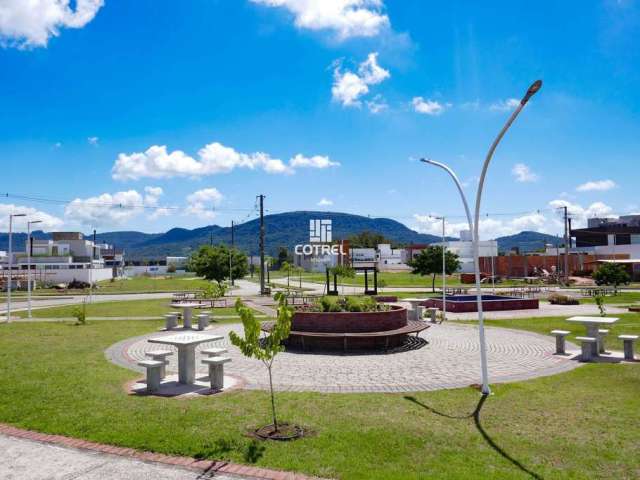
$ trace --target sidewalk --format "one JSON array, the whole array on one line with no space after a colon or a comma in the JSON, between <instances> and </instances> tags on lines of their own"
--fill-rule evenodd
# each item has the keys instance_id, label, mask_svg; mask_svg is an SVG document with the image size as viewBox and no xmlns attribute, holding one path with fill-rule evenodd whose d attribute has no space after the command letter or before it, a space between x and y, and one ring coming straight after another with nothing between
<instances>
[{"instance_id":1,"label":"sidewalk","mask_svg":"<svg viewBox=\"0 0 640 480\"><path fill-rule=\"evenodd\" d=\"M106 445L55 435L49 435L20 429L0 423L0 449L2 453L0 465L0 478L10 480L48 480L52 479L97 480L107 479L122 480L190 480L214 478L220 480L256 480L260 479L275 480L310 480L310 477L292 473L265 469L223 462L200 461L187 457L171 456Z\"/></svg>"}]
</instances>

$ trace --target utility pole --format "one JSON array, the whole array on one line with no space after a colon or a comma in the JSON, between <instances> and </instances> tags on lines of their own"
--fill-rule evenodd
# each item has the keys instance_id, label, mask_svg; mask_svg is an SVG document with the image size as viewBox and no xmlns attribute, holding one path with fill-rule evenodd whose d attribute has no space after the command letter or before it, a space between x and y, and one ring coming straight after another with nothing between
<instances>
[{"instance_id":1,"label":"utility pole","mask_svg":"<svg viewBox=\"0 0 640 480\"><path fill-rule=\"evenodd\" d=\"M564 244L565 248L564 265L564 273L565 285L569 284L569 242L568 219L568 211L567 206L563 206L564 216L564 229L565 227L564 236Z\"/></svg>"},{"instance_id":2,"label":"utility pole","mask_svg":"<svg viewBox=\"0 0 640 480\"><path fill-rule=\"evenodd\" d=\"M266 291L265 286L265 261L264 248L265 238L264 215L264 200L265 196L261 193L258 197L260 202L260 235L259 242L260 254L260 293L264 295Z\"/></svg>"},{"instance_id":3,"label":"utility pole","mask_svg":"<svg viewBox=\"0 0 640 480\"><path fill-rule=\"evenodd\" d=\"M230 283L233 287L234 283L234 280L232 270L232 258L234 247L234 222L232 219L231 224L231 246L229 250L229 257L230 279Z\"/></svg>"}]
</instances>

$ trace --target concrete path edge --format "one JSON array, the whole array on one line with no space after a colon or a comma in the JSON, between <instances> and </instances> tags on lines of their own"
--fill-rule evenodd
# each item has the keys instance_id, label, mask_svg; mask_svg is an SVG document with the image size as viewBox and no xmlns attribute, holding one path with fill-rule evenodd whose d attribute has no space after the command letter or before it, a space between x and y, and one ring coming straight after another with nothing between
<instances>
[{"instance_id":1,"label":"concrete path edge","mask_svg":"<svg viewBox=\"0 0 640 480\"><path fill-rule=\"evenodd\" d=\"M312 477L301 474L243 465L223 461L199 460L190 457L176 456L138 450L124 447L120 447L53 434L47 434L15 427L4 423L0 423L0 434L50 444L130 458L142 461L186 468L200 473L221 473L231 475L240 475L244 477L253 477L257 479L276 480L321 480L317 477Z\"/></svg>"}]
</instances>

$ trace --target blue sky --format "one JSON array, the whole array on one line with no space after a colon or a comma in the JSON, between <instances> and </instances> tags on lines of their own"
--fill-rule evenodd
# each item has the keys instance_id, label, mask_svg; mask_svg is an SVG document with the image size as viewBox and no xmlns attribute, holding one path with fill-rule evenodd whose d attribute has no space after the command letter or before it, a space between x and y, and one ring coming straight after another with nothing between
<instances>
[{"instance_id":1,"label":"blue sky","mask_svg":"<svg viewBox=\"0 0 640 480\"><path fill-rule=\"evenodd\" d=\"M1 191L15 196L0 198L0 228L6 229L6 217L10 211L28 211L51 228L162 231L173 226L193 227L255 217L255 195L265 193L268 212L318 209L391 217L422 231L437 232L438 223L427 215L448 214L451 234L461 227L463 209L452 183L442 173L415 160L423 155L451 164L473 198L483 156L513 106L533 80L542 78L544 87L523 112L494 157L484 195L482 232L485 239L526 229L555 233L560 227L554 208L568 203L578 225L591 215L615 215L640 211L637 194L640 120L640 8L635 0L579 2L520 2L440 2L420 0L192 0L185 1L43 0L35 7L16 0L0 0L0 132L0 152L3 168ZM61 200L56 203L31 200L20 196Z\"/></svg>"}]
</instances>

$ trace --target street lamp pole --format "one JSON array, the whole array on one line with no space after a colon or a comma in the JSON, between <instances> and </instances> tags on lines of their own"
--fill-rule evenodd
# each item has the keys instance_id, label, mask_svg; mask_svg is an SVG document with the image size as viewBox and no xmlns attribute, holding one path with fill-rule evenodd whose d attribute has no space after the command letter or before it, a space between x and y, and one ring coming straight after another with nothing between
<instances>
[{"instance_id":1,"label":"street lamp pole","mask_svg":"<svg viewBox=\"0 0 640 480\"><path fill-rule=\"evenodd\" d=\"M27 240L27 246L28 268L27 278L28 284L28 318L32 318L32 301L31 296L32 292L31 277L31 252L32 248L31 229L31 225L43 222L40 220L36 220L34 221L27 221L27 233L28 231Z\"/></svg>"},{"instance_id":2,"label":"street lamp pole","mask_svg":"<svg viewBox=\"0 0 640 480\"><path fill-rule=\"evenodd\" d=\"M11 301L12 279L13 258L12 241L12 232L13 218L18 217L23 217L27 214L9 214L9 222L8 257L9 255L8 264L9 269L8 274L7 297L7 323L10 323L11 319Z\"/></svg>"},{"instance_id":3,"label":"street lamp pole","mask_svg":"<svg viewBox=\"0 0 640 480\"><path fill-rule=\"evenodd\" d=\"M446 247L445 224L446 220L444 216L436 216L435 219L442 221L442 303L443 307L442 312L443 312L442 321L446 320Z\"/></svg>"},{"instance_id":4,"label":"street lamp pole","mask_svg":"<svg viewBox=\"0 0 640 480\"><path fill-rule=\"evenodd\" d=\"M482 303L482 296L480 280L479 259L479 221L482 193L486 176L490 162L497 147L507 131L532 96L539 91L542 85L542 80L537 80L530 86L517 107L512 113L492 144L488 152L484 162L480 177L476 196L475 213L474 220L472 220L466 199L461 185L455 173L447 166L441 163L430 160L422 159L423 162L442 168L451 175L459 191L463 201L469 226L473 233L472 238L472 243L474 258L475 279L477 294L477 305L479 326L482 380L482 393L486 395L490 393L487 363L486 344Z\"/></svg>"}]
</instances>

